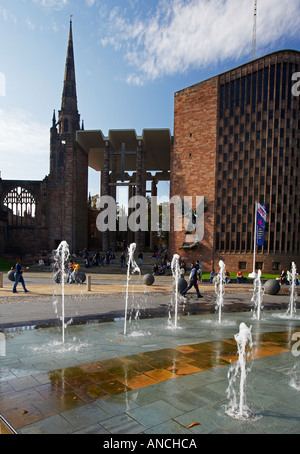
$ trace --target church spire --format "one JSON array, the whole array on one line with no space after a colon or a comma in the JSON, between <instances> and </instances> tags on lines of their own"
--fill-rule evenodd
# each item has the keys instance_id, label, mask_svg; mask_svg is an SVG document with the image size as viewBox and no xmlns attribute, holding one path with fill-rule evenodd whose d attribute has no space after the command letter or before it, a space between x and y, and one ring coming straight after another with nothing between
<instances>
[{"instance_id":1,"label":"church spire","mask_svg":"<svg viewBox=\"0 0 300 454\"><path fill-rule=\"evenodd\" d=\"M73 47L72 19L72 18L71 15L68 45L65 69L64 82L61 108L59 121L60 121L62 132L71 132L75 133L75 131L80 129L80 120L77 105L76 83L75 72L74 52Z\"/></svg>"}]
</instances>

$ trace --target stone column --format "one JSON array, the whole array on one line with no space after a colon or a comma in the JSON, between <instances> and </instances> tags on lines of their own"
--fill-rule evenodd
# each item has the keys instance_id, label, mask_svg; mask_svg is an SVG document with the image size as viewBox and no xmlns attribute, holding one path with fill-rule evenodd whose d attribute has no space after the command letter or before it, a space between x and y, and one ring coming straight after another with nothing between
<instances>
[{"instance_id":1,"label":"stone column","mask_svg":"<svg viewBox=\"0 0 300 454\"><path fill-rule=\"evenodd\" d=\"M150 248L153 252L155 245L156 247L157 239L157 232L155 231L150 231ZM155 179L153 179L151 185L151 200L152 198L153 197L157 197L157 183Z\"/></svg>"},{"instance_id":2,"label":"stone column","mask_svg":"<svg viewBox=\"0 0 300 454\"><path fill-rule=\"evenodd\" d=\"M126 238L127 248L134 240L135 242L135 239L132 231L127 228L127 233ZM129 185L128 188L128 202L135 194L135 188L133 185ZM129 218L133 210L132 208L128 208L128 218Z\"/></svg>"},{"instance_id":3,"label":"stone column","mask_svg":"<svg viewBox=\"0 0 300 454\"><path fill-rule=\"evenodd\" d=\"M102 196L109 196L110 194L109 185L109 181L110 159L110 148L109 141L106 141L105 145L104 156L104 163L102 179L103 183L102 186L103 192ZM104 232L102 232L102 244L103 252L106 252L109 246L109 232L108 230Z\"/></svg>"},{"instance_id":4,"label":"stone column","mask_svg":"<svg viewBox=\"0 0 300 454\"><path fill-rule=\"evenodd\" d=\"M145 173L144 154L143 145L141 140L139 140L137 149L136 170L136 195L145 197L145 190L146 192L145 183ZM136 247L137 252L144 250L145 240L145 232L138 230L135 235Z\"/></svg>"},{"instance_id":5,"label":"stone column","mask_svg":"<svg viewBox=\"0 0 300 454\"><path fill-rule=\"evenodd\" d=\"M112 155L111 158L111 167L110 180L109 193L112 198L116 201L117 195L117 185L116 187L117 179L117 159L116 155ZM108 245L112 250L112 251L116 252L117 235L117 231L111 231L109 234L109 245Z\"/></svg>"}]
</instances>

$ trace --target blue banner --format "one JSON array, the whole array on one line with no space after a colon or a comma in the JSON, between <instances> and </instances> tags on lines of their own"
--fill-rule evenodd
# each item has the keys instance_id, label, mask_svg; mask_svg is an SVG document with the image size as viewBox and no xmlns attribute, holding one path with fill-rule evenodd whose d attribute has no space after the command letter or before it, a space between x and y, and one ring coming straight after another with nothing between
<instances>
[{"instance_id":1,"label":"blue banner","mask_svg":"<svg viewBox=\"0 0 300 454\"><path fill-rule=\"evenodd\" d=\"M266 211L266 204L262 204L258 203L256 204L257 214L256 237L256 245L259 246L263 246L264 242L265 228L267 212Z\"/></svg>"}]
</instances>

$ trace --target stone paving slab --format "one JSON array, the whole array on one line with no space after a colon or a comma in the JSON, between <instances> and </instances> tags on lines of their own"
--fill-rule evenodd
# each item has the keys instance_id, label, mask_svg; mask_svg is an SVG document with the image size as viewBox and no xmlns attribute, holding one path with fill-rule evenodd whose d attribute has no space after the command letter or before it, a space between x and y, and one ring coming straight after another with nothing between
<instances>
[{"instance_id":1,"label":"stone paving slab","mask_svg":"<svg viewBox=\"0 0 300 454\"><path fill-rule=\"evenodd\" d=\"M124 281L116 283L116 277L94 278L94 293L86 292L82 286L75 286L66 293L66 318L73 316L78 323L67 327L65 344L61 342L60 309L53 317L53 285L48 278L27 274L27 281L33 293L12 295L10 283L4 281L4 288L0 290L0 326L5 333L7 344L7 355L0 358L0 412L19 434L100 434L105 437L120 434L148 435L157 434L189 435L246 433L251 434L300 433L300 391L291 385L291 378L299 369L299 365L292 353L292 333L300 331L300 318L291 320L285 316L290 295L264 296L262 320L256 320L253 316L252 290L250 285L226 287L222 320L219 325L215 307L216 296L212 285L200 286L204 298L199 300L191 293L184 305L180 305L178 324L175 330L171 279L160 280L155 287L145 289L137 280L131 289L129 309L138 302L141 308L142 318L129 322L128 333L124 334ZM252 326L255 358L250 375L247 379L247 401L257 416L252 421L237 421L229 417L224 410L227 403L228 371L231 363L238 358L234 336L238 331L240 320ZM104 381L100 373L103 366L106 375ZM53 320L49 328L40 328ZM2 422L1 430L8 430Z\"/></svg>"},{"instance_id":2,"label":"stone paving slab","mask_svg":"<svg viewBox=\"0 0 300 454\"><path fill-rule=\"evenodd\" d=\"M192 435L226 433L300 433L299 390L290 385L296 359L291 353L292 333L300 329L300 319L289 320L282 311L268 311L262 320L255 320L250 312L224 313L221 326L215 315L207 314L192 316L181 316L178 321L178 328L174 330L174 323L166 318L134 321L125 337L122 331L123 321L68 327L65 345L60 343L60 328L52 328L19 332L7 337L7 358L0 358L0 406L5 417L22 434L95 433L106 435L127 434L188 434ZM237 350L234 337L241 321L252 327L254 343L254 360L251 372L247 379L247 403L256 414L256 418L246 422L231 419L225 411L228 380L227 376L231 361L237 358Z\"/></svg>"}]
</instances>

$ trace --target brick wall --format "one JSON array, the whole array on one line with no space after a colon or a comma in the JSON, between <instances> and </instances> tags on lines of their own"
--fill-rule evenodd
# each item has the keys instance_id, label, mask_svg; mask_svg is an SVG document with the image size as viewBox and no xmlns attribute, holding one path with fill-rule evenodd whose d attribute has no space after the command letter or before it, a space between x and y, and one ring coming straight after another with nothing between
<instances>
[{"instance_id":1,"label":"brick wall","mask_svg":"<svg viewBox=\"0 0 300 454\"><path fill-rule=\"evenodd\" d=\"M175 209L171 214L170 254L179 253L189 264L193 259L198 259L202 256L204 268L209 269L214 265L214 234L215 212L215 185L216 163L217 129L218 78L214 78L175 93L174 122L174 145L171 155L170 196L205 196L207 201L207 208L205 214L204 237L199 247L191 251L178 249L186 239L184 230L180 232L172 231L174 216L178 215Z\"/></svg>"},{"instance_id":2,"label":"brick wall","mask_svg":"<svg viewBox=\"0 0 300 454\"><path fill-rule=\"evenodd\" d=\"M255 263L263 263L262 274L270 274L279 275L282 269L286 271L291 271L291 263L295 262L298 271L300 268L300 261L298 257L294 255L288 255L272 254L268 255L256 254ZM219 268L218 264L220 259L225 263L226 270L230 273L235 273L241 268L244 274L252 273L253 269L253 254L243 254L225 253L221 254L217 253L215 255L215 271L218 272ZM244 268L240 265L245 264L246 268ZM275 268L275 265L278 266L278 269ZM256 271L257 273L257 266Z\"/></svg>"}]
</instances>

